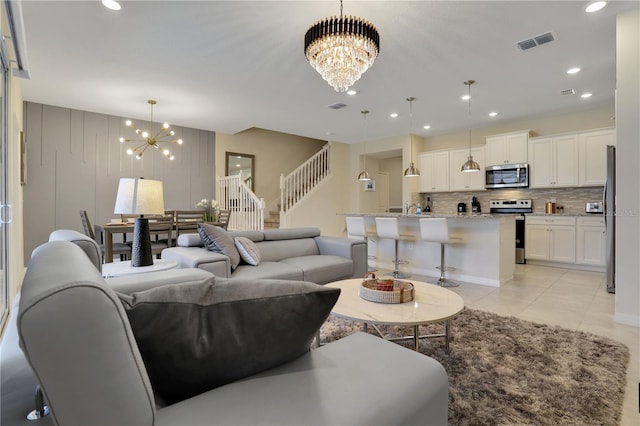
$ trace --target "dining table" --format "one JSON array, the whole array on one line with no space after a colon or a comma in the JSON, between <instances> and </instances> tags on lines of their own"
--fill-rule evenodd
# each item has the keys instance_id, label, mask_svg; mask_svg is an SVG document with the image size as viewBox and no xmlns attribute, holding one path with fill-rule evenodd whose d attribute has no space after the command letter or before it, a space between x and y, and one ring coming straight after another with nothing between
<instances>
[{"instance_id":1,"label":"dining table","mask_svg":"<svg viewBox=\"0 0 640 426\"><path fill-rule=\"evenodd\" d=\"M96 224L94 227L96 239L104 245L104 263L109 263L113 262L113 234L133 234L134 228L134 221L128 221L126 222L112 222L104 224ZM181 222L179 228L181 233L185 232L190 233L197 232L197 224L203 222L195 221L186 221L187 223ZM220 226L224 224L216 222L206 222L216 226ZM177 225L174 221L174 231L177 231ZM153 224L153 219L150 219L150 224Z\"/></svg>"}]
</instances>

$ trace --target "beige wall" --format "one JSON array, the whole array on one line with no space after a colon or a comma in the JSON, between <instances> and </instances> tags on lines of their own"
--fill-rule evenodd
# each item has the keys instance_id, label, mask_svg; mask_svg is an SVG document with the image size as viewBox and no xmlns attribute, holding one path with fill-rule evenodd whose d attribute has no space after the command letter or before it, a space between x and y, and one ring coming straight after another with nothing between
<instances>
[{"instance_id":1,"label":"beige wall","mask_svg":"<svg viewBox=\"0 0 640 426\"><path fill-rule=\"evenodd\" d=\"M267 205L280 198L280 174L286 175L292 171L320 150L328 142L315 139L301 137L262 129L253 128L233 135L216 133L216 176L224 176L226 152L232 152L255 155L255 170L254 191L259 198L264 198Z\"/></svg>"},{"instance_id":2,"label":"beige wall","mask_svg":"<svg viewBox=\"0 0 640 426\"><path fill-rule=\"evenodd\" d=\"M640 327L640 241L640 174L638 165L640 164L640 126L638 122L640 115L640 10L620 15L617 20L617 71L616 75L617 87L616 106L617 136L617 157L616 254L616 296L615 321Z\"/></svg>"}]
</instances>

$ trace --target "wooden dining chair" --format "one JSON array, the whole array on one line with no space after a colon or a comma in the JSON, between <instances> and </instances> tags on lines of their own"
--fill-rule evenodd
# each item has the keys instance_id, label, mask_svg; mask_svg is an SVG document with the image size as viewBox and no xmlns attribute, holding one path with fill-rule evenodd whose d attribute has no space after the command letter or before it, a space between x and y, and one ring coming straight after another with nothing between
<instances>
[{"instance_id":1,"label":"wooden dining chair","mask_svg":"<svg viewBox=\"0 0 640 426\"><path fill-rule=\"evenodd\" d=\"M220 210L218 219L217 224L217 226L221 227L226 230L227 230L230 218L231 210Z\"/></svg>"},{"instance_id":2,"label":"wooden dining chair","mask_svg":"<svg viewBox=\"0 0 640 426\"><path fill-rule=\"evenodd\" d=\"M176 240L180 234L187 233L197 233L197 223L203 223L205 219L205 215L204 210L176 210L175 235Z\"/></svg>"},{"instance_id":3,"label":"wooden dining chair","mask_svg":"<svg viewBox=\"0 0 640 426\"><path fill-rule=\"evenodd\" d=\"M172 213L167 215L151 216L149 218L149 225L151 241L151 246L152 254L159 258L163 250L172 246L173 242L174 217Z\"/></svg>"},{"instance_id":4,"label":"wooden dining chair","mask_svg":"<svg viewBox=\"0 0 640 426\"><path fill-rule=\"evenodd\" d=\"M100 247L102 252L103 260L104 261L105 250L103 241L99 241L96 237L94 230L92 226L86 210L80 210L80 215L85 235L91 238L98 243ZM114 255L119 255L121 261L125 260L130 259L131 255L131 246L123 242L113 242L112 245L113 246L112 251Z\"/></svg>"}]
</instances>

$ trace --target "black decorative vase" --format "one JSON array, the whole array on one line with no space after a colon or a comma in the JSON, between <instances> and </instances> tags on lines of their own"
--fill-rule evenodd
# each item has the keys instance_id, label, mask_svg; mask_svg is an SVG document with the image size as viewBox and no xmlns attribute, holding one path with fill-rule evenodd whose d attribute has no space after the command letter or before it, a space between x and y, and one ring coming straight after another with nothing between
<instances>
[{"instance_id":1,"label":"black decorative vase","mask_svg":"<svg viewBox=\"0 0 640 426\"><path fill-rule=\"evenodd\" d=\"M149 228L149 223L147 218L136 218L134 225L133 242L132 246L131 263L133 267L149 266L153 265L153 257L151 248L151 244Z\"/></svg>"}]
</instances>

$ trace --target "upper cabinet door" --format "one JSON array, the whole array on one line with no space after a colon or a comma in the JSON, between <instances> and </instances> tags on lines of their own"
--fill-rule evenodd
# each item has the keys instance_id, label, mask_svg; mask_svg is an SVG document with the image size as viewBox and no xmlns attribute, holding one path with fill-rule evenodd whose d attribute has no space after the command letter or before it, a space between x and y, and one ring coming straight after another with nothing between
<instances>
[{"instance_id":1,"label":"upper cabinet door","mask_svg":"<svg viewBox=\"0 0 640 426\"><path fill-rule=\"evenodd\" d=\"M469 150L465 149L451 150L449 154L450 191L472 191L485 190L485 176L484 147L474 147L470 150L474 160L480 165L480 172L462 172L460 167L467 161L469 154Z\"/></svg>"},{"instance_id":2,"label":"upper cabinet door","mask_svg":"<svg viewBox=\"0 0 640 426\"><path fill-rule=\"evenodd\" d=\"M531 188L569 187L578 185L578 138L577 134L566 135L553 137L532 139L529 143L530 178L529 182Z\"/></svg>"},{"instance_id":3,"label":"upper cabinet door","mask_svg":"<svg viewBox=\"0 0 640 426\"><path fill-rule=\"evenodd\" d=\"M579 186L599 186L604 185L606 177L606 149L607 145L615 145L615 129L607 129L598 131L586 132L579 135Z\"/></svg>"},{"instance_id":4,"label":"upper cabinet door","mask_svg":"<svg viewBox=\"0 0 640 426\"><path fill-rule=\"evenodd\" d=\"M420 154L420 191L423 192L444 192L449 191L449 151L442 151L438 152L429 152Z\"/></svg>"},{"instance_id":5,"label":"upper cabinet door","mask_svg":"<svg viewBox=\"0 0 640 426\"><path fill-rule=\"evenodd\" d=\"M507 164L527 163L529 131L524 131L498 135L494 135L486 137L485 162L487 166Z\"/></svg>"}]
</instances>

